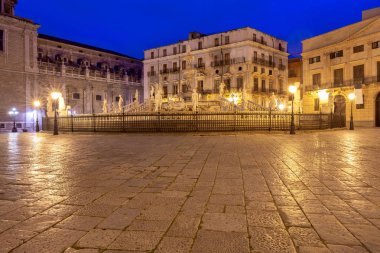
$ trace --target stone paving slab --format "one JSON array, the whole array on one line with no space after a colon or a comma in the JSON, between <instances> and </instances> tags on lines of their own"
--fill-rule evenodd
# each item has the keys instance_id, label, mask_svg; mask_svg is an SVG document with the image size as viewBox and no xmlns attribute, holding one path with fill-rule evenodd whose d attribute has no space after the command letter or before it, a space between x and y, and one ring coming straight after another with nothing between
<instances>
[{"instance_id":1,"label":"stone paving slab","mask_svg":"<svg viewBox=\"0 0 380 253\"><path fill-rule=\"evenodd\" d=\"M57 136L46 134L0 134L0 252L129 253L153 252L162 253L180 252L293 253L357 253L380 252L380 129L359 129L352 131L300 132L294 136L278 133L140 134L64 134Z\"/></svg>"}]
</instances>

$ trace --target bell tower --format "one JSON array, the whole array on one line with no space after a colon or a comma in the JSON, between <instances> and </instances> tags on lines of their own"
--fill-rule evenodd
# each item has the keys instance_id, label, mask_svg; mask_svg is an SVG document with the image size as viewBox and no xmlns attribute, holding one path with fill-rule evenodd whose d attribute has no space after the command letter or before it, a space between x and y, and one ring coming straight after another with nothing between
<instances>
[{"instance_id":1,"label":"bell tower","mask_svg":"<svg viewBox=\"0 0 380 253\"><path fill-rule=\"evenodd\" d=\"M0 13L8 15L13 16L15 15L14 10L18 0L0 0Z\"/></svg>"}]
</instances>

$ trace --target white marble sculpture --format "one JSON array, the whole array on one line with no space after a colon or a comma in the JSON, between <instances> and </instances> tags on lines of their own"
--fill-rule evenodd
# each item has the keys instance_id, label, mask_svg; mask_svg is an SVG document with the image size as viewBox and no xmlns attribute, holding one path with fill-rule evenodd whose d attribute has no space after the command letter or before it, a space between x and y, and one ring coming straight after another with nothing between
<instances>
[{"instance_id":1,"label":"white marble sculpture","mask_svg":"<svg viewBox=\"0 0 380 253\"><path fill-rule=\"evenodd\" d=\"M103 102L103 106L102 109L103 113L108 113L108 106L107 101L105 98Z\"/></svg>"},{"instance_id":2,"label":"white marble sculpture","mask_svg":"<svg viewBox=\"0 0 380 253\"><path fill-rule=\"evenodd\" d=\"M273 93L272 94L269 101L269 106L271 109L275 109L277 107L277 103L278 104L276 95Z\"/></svg>"},{"instance_id":3,"label":"white marble sculpture","mask_svg":"<svg viewBox=\"0 0 380 253\"><path fill-rule=\"evenodd\" d=\"M155 112L159 112L161 110L162 104L162 94L161 89L157 89L155 95Z\"/></svg>"},{"instance_id":4,"label":"white marble sculpture","mask_svg":"<svg viewBox=\"0 0 380 253\"><path fill-rule=\"evenodd\" d=\"M153 99L154 97L154 93L155 91L154 86L150 86L150 98Z\"/></svg>"},{"instance_id":5,"label":"white marble sculpture","mask_svg":"<svg viewBox=\"0 0 380 253\"><path fill-rule=\"evenodd\" d=\"M58 98L58 111L65 111L66 109L64 98L61 96Z\"/></svg>"},{"instance_id":6,"label":"white marble sculpture","mask_svg":"<svg viewBox=\"0 0 380 253\"><path fill-rule=\"evenodd\" d=\"M118 111L119 113L122 112L124 105L124 101L122 95L119 95L118 107Z\"/></svg>"},{"instance_id":7,"label":"white marble sculpture","mask_svg":"<svg viewBox=\"0 0 380 253\"><path fill-rule=\"evenodd\" d=\"M221 81L219 88L219 95L221 98L224 94L225 90L225 84L222 82Z\"/></svg>"},{"instance_id":8,"label":"white marble sculpture","mask_svg":"<svg viewBox=\"0 0 380 253\"><path fill-rule=\"evenodd\" d=\"M198 94L196 89L193 89L192 98L193 111L197 111L198 106L199 102L199 94Z\"/></svg>"}]
</instances>

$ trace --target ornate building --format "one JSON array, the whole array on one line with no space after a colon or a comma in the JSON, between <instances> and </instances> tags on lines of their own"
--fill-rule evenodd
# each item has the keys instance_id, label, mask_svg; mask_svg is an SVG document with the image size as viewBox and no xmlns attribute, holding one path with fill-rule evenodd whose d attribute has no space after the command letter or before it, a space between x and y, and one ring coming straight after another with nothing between
<instances>
[{"instance_id":1,"label":"ornate building","mask_svg":"<svg viewBox=\"0 0 380 253\"><path fill-rule=\"evenodd\" d=\"M220 84L224 84L226 92L238 91L245 89L252 101L264 106L268 106L273 93L279 97L286 94L288 73L287 68L288 59L287 48L287 42L249 27L247 27L216 34L206 35L195 32L190 33L188 39L174 44L146 50L144 59L144 95L147 100L151 87L158 87L163 90L164 96L168 99L174 96L179 96L185 99L190 98L193 89L197 89L204 99L212 99L219 94ZM284 100L288 99L283 96Z\"/></svg>"},{"instance_id":2,"label":"ornate building","mask_svg":"<svg viewBox=\"0 0 380 253\"><path fill-rule=\"evenodd\" d=\"M363 16L362 21L303 41L303 77L305 89L305 94L303 98L303 108L305 113L319 113L320 111L327 113L345 114L349 116L351 107L348 98L348 94L355 93L356 97L353 103L353 114L356 125L369 126L380 126L380 8L363 11ZM326 94L321 97L320 94Z\"/></svg>"},{"instance_id":3,"label":"ornate building","mask_svg":"<svg viewBox=\"0 0 380 253\"><path fill-rule=\"evenodd\" d=\"M142 71L142 61L116 52L45 35L38 34L39 25L29 20L15 16L13 11L17 0L0 0L1 11L0 20L0 130L12 128L12 120L7 112L14 108L19 112L16 118L18 128L32 128L34 123L37 111L41 115L49 114L51 110L51 101L49 107L49 98L52 91L61 91L64 106L60 108L60 114L68 114L73 113L82 114L99 113L103 111L107 103L107 110L112 110L121 95L125 104L132 102L138 89L141 101L143 100ZM42 104L41 110L35 111L33 107L33 101L39 99Z\"/></svg>"}]
</instances>

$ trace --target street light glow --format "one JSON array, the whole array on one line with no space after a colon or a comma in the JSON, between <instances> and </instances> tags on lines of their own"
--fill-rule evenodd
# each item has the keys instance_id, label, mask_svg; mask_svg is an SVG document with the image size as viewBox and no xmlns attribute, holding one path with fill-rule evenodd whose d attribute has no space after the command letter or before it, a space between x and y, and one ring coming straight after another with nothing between
<instances>
[{"instance_id":1,"label":"street light glow","mask_svg":"<svg viewBox=\"0 0 380 253\"><path fill-rule=\"evenodd\" d=\"M52 99L55 100L59 99L62 95L60 92L52 92L51 95Z\"/></svg>"},{"instance_id":2,"label":"street light glow","mask_svg":"<svg viewBox=\"0 0 380 253\"><path fill-rule=\"evenodd\" d=\"M329 94L326 89L322 90L319 90L318 93L318 98L319 96L320 101L328 101L329 95Z\"/></svg>"},{"instance_id":3,"label":"street light glow","mask_svg":"<svg viewBox=\"0 0 380 253\"><path fill-rule=\"evenodd\" d=\"M279 104L279 108L282 112L285 108L284 104L280 103L282 104Z\"/></svg>"},{"instance_id":4,"label":"street light glow","mask_svg":"<svg viewBox=\"0 0 380 253\"><path fill-rule=\"evenodd\" d=\"M354 100L356 96L355 95L354 93L350 93L348 96L349 100L352 101Z\"/></svg>"},{"instance_id":5,"label":"street light glow","mask_svg":"<svg viewBox=\"0 0 380 253\"><path fill-rule=\"evenodd\" d=\"M293 94L295 94L297 90L297 86L293 85L290 85L288 88L289 92Z\"/></svg>"},{"instance_id":6,"label":"street light glow","mask_svg":"<svg viewBox=\"0 0 380 253\"><path fill-rule=\"evenodd\" d=\"M35 108L39 108L41 106L41 102L39 100L35 100L33 103L33 104Z\"/></svg>"}]
</instances>

